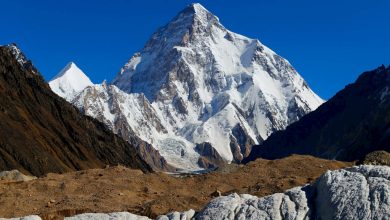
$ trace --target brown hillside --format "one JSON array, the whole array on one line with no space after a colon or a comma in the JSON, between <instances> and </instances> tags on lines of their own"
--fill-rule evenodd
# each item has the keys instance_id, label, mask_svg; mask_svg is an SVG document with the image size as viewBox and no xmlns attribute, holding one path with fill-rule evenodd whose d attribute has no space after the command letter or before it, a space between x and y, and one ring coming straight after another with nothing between
<instances>
[{"instance_id":1,"label":"brown hillside","mask_svg":"<svg viewBox=\"0 0 390 220\"><path fill-rule=\"evenodd\" d=\"M0 170L7 170L16 169L39 176L49 172L59 173L90 168L100 168L107 164L115 165L120 164L145 171L151 171L149 167L136 152L134 147L108 130L104 125L93 119L80 114L73 106L53 93L35 68L28 62L22 65L16 60L11 46L0 47Z\"/></svg>"}]
</instances>

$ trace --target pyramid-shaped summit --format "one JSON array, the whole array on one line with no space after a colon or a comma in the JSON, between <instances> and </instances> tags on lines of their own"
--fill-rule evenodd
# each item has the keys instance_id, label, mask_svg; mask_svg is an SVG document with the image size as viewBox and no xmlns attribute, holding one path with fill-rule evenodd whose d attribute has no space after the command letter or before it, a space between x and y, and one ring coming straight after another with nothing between
<instances>
[{"instance_id":1,"label":"pyramid-shaped summit","mask_svg":"<svg viewBox=\"0 0 390 220\"><path fill-rule=\"evenodd\" d=\"M169 163L181 168L194 169L201 167L209 167L222 162L240 161L248 155L252 145L260 143L275 131L283 129L320 105L323 101L309 87L288 61L281 57L257 40L240 35L228 30L220 23L218 18L199 4L192 4L183 10L166 25L160 28L155 32L142 50L132 56L112 82L119 92L104 92L112 97L104 97L103 104L86 106L82 104L96 102L96 96L85 91L74 103L86 113L103 121L117 131L130 130L154 146ZM137 104L131 101L132 97L137 97Z\"/></svg>"},{"instance_id":2,"label":"pyramid-shaped summit","mask_svg":"<svg viewBox=\"0 0 390 220\"><path fill-rule=\"evenodd\" d=\"M86 74L80 69L78 67L74 62L69 62L59 73L50 80L49 84L51 88L55 93L64 98L68 101L71 101L74 97L76 95L80 92L85 88L89 86L94 85L93 84Z\"/></svg>"}]
</instances>

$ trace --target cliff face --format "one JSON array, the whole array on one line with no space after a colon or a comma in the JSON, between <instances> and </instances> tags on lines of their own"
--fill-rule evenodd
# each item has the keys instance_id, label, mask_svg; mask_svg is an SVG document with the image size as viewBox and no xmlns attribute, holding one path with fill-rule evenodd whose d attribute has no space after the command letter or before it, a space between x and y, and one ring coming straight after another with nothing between
<instances>
[{"instance_id":1,"label":"cliff face","mask_svg":"<svg viewBox=\"0 0 390 220\"><path fill-rule=\"evenodd\" d=\"M151 169L135 151L135 147L114 134L98 121L82 114L70 104L53 93L35 67L25 57L15 45L0 47L0 170L18 169L38 176L50 172L64 172L74 170L102 167L107 164L120 164L145 171L151 171Z\"/></svg>"}]
</instances>

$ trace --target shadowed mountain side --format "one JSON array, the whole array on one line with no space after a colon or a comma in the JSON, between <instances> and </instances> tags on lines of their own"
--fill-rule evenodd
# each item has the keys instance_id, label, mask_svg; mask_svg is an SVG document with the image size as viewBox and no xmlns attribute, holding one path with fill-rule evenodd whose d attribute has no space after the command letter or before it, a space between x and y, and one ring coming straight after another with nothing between
<instances>
[{"instance_id":1,"label":"shadowed mountain side","mask_svg":"<svg viewBox=\"0 0 390 220\"><path fill-rule=\"evenodd\" d=\"M275 132L264 142L259 146L255 146L247 160L245 162L251 161L259 157L271 159L279 158L287 156L291 154L306 154L324 158L350 161L362 159L367 153L378 150L390 150L390 71L390 67L381 66L375 70L366 72L359 76L355 83L348 85L316 110L289 126L283 131Z\"/></svg>"},{"instance_id":2,"label":"shadowed mountain side","mask_svg":"<svg viewBox=\"0 0 390 220\"><path fill-rule=\"evenodd\" d=\"M0 47L0 170L18 169L39 176L51 172L63 172L83 169L103 167L107 164L120 164L145 171L151 171L151 169L137 153L134 147L110 131L101 123L94 119L83 115L75 108L63 99L53 93L42 77L32 64L24 56L15 45Z\"/></svg>"}]
</instances>

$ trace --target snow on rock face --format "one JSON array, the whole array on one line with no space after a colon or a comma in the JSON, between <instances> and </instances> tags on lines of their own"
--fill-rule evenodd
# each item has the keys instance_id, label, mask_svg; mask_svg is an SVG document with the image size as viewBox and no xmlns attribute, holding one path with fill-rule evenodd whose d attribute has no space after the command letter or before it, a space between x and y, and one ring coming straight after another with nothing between
<instances>
[{"instance_id":1,"label":"snow on rock face","mask_svg":"<svg viewBox=\"0 0 390 220\"><path fill-rule=\"evenodd\" d=\"M85 75L83 71L78 68L74 62L70 62L51 80L49 82L51 89L58 95L64 98L68 101L70 101L80 92L85 88L89 86L93 85L90 79Z\"/></svg>"},{"instance_id":2,"label":"snow on rock face","mask_svg":"<svg viewBox=\"0 0 390 220\"><path fill-rule=\"evenodd\" d=\"M21 51L17 46L16 44L11 44L7 45L7 46L11 51L13 55L14 55L16 59L19 63L20 65L24 66L28 61L27 59Z\"/></svg>"},{"instance_id":3,"label":"snow on rock face","mask_svg":"<svg viewBox=\"0 0 390 220\"><path fill-rule=\"evenodd\" d=\"M132 129L140 138L150 140L152 137L161 133L167 133L166 129L161 123L157 115L157 114L143 94L131 94L125 93L113 85L107 85L104 81L103 83L88 87L81 92L77 96L73 101L73 104L84 112L85 114L93 116L99 120L102 121L112 129L116 130L116 125L120 119L124 119L121 124L130 124ZM150 144L154 144L153 140Z\"/></svg>"},{"instance_id":4,"label":"snow on rock face","mask_svg":"<svg viewBox=\"0 0 390 220\"><path fill-rule=\"evenodd\" d=\"M168 24L157 31L142 50L134 55L125 65L112 83L122 90L131 93L143 93L155 109L165 127L177 136L183 137L193 146L198 143L209 142L227 162L235 160L231 147L232 139L237 139L233 134L232 129L237 125L244 129L248 139L255 143L264 140L274 131L283 129L288 125L319 106L323 101L310 89L302 78L288 62L258 41L229 31L220 23L218 18L199 4L193 4L181 12ZM175 159L167 157L169 162L175 163ZM235 146L243 151L243 146ZM159 141L164 144L164 139Z\"/></svg>"},{"instance_id":5,"label":"snow on rock face","mask_svg":"<svg viewBox=\"0 0 390 220\"><path fill-rule=\"evenodd\" d=\"M154 34L141 51L135 54L124 66L110 85L98 85L90 87L75 95L78 90L90 84L89 82L80 86L66 79L64 83L49 82L56 93L70 101L88 115L94 117L103 122L117 132L130 130L137 134L140 138L149 143L173 166L188 170L200 170L200 154L194 150L197 144L210 143L224 162L239 162L249 154L252 146L264 140L273 132L284 128L288 125L319 106L323 101L310 89L302 78L289 63L257 40L248 38L228 30L220 23L218 18L199 4L192 4L182 11L169 23ZM72 80L75 74L67 74ZM65 89L60 89L60 85Z\"/></svg>"},{"instance_id":6,"label":"snow on rock face","mask_svg":"<svg viewBox=\"0 0 390 220\"><path fill-rule=\"evenodd\" d=\"M31 72L34 74L39 75L38 71L32 63L24 54L18 47L15 43L12 43L5 46L11 51L11 52L15 57L20 66L26 69L31 69Z\"/></svg>"},{"instance_id":7,"label":"snow on rock face","mask_svg":"<svg viewBox=\"0 0 390 220\"><path fill-rule=\"evenodd\" d=\"M192 148L188 146L192 145L185 139L180 137L176 137L172 130L168 130L160 119L159 112L156 111L144 95L135 93L129 94L122 91L115 86L104 83L98 85L90 86L85 89L75 97L72 103L87 115L91 116L104 123L116 133L121 135L124 139L128 140L128 137L135 135L149 143L159 151L164 158L169 158L175 161L174 165L183 169L194 170L198 170L197 161L199 154Z\"/></svg>"}]
</instances>

